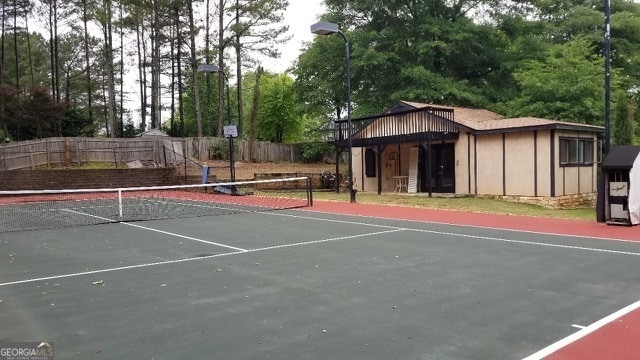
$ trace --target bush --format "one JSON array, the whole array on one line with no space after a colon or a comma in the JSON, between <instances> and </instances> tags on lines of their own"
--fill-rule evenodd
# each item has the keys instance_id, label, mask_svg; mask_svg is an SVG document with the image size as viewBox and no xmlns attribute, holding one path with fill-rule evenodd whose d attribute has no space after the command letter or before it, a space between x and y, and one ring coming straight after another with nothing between
<instances>
[{"instance_id":1,"label":"bush","mask_svg":"<svg viewBox=\"0 0 640 360\"><path fill-rule=\"evenodd\" d=\"M332 144L323 142L315 142L313 143L308 143L302 144L302 157L304 162L308 163L321 162L325 156L332 148Z\"/></svg>"},{"instance_id":2,"label":"bush","mask_svg":"<svg viewBox=\"0 0 640 360\"><path fill-rule=\"evenodd\" d=\"M229 148L228 143L227 143L220 141L219 142L215 142L211 147L211 151L210 155L211 159L224 160L230 159L229 158Z\"/></svg>"}]
</instances>

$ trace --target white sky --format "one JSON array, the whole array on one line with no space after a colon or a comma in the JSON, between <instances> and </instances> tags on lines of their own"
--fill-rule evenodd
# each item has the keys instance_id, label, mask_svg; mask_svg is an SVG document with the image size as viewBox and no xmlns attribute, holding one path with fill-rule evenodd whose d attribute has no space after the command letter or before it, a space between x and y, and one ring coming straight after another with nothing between
<instances>
[{"instance_id":1,"label":"white sky","mask_svg":"<svg viewBox=\"0 0 640 360\"><path fill-rule=\"evenodd\" d=\"M323 0L289 0L289 5L286 12L284 21L286 25L289 25L289 34L293 36L287 43L280 46L281 59L265 59L262 64L265 69L277 73L285 72L288 67L290 67L299 55L304 42L312 41L314 35L310 31L310 26L319 20L319 16L324 12Z\"/></svg>"}]
</instances>

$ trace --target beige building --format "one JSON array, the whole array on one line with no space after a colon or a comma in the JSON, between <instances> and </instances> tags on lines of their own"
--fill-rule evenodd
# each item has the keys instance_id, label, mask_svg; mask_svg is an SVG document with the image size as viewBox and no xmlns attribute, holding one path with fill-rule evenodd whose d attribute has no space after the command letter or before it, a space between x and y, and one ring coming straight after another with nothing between
<instances>
[{"instance_id":1,"label":"beige building","mask_svg":"<svg viewBox=\"0 0 640 360\"><path fill-rule=\"evenodd\" d=\"M527 117L509 119L487 110L433 105L409 102L400 102L381 115L352 120L352 157L354 172L354 186L358 191L373 192L394 192L493 196L554 206L594 205L597 184L597 167L600 145L597 136L605 131L602 127ZM348 151L347 121L336 122L338 138L336 142L339 151Z\"/></svg>"}]
</instances>

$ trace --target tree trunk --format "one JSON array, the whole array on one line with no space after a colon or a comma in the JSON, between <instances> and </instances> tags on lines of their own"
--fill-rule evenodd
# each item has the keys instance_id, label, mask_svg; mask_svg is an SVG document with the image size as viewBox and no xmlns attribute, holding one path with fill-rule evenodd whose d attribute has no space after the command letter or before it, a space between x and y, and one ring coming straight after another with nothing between
<instances>
[{"instance_id":1,"label":"tree trunk","mask_svg":"<svg viewBox=\"0 0 640 360\"><path fill-rule=\"evenodd\" d=\"M184 130L184 117L183 94L183 89L182 58L182 51L183 42L181 28L177 26L178 31L177 32L177 66L178 88L178 101L179 123L179 133L181 137L185 137ZM177 15L177 9L176 11L176 17Z\"/></svg>"},{"instance_id":2,"label":"tree trunk","mask_svg":"<svg viewBox=\"0 0 640 360\"><path fill-rule=\"evenodd\" d=\"M191 0L187 0L187 3L189 15L190 43L191 61L191 67L193 79L193 84L195 112L196 116L197 130L197 135L199 138L203 136L202 127L202 118L200 109L200 105L199 88L197 78L197 59L196 55L195 28L193 16L193 5Z\"/></svg>"},{"instance_id":3,"label":"tree trunk","mask_svg":"<svg viewBox=\"0 0 640 360\"><path fill-rule=\"evenodd\" d=\"M120 131L120 136L123 136L124 132L124 87L123 89L124 81L124 65L125 67L124 58L123 20L123 7L122 2L119 2L119 12L120 34L120 95L119 119Z\"/></svg>"},{"instance_id":4,"label":"tree trunk","mask_svg":"<svg viewBox=\"0 0 640 360\"><path fill-rule=\"evenodd\" d=\"M236 33L235 38L236 66L236 73L237 85L236 89L237 103L237 120L238 132L239 136L242 136L243 120L242 83L242 64L241 43L240 34ZM240 19L239 8L239 2L240 1L236 0L236 25L239 26Z\"/></svg>"},{"instance_id":5,"label":"tree trunk","mask_svg":"<svg viewBox=\"0 0 640 360\"><path fill-rule=\"evenodd\" d=\"M259 111L260 97L260 79L263 73L263 69L260 65L257 70L256 74L256 78L253 91L252 105L249 117L249 157L250 161L254 161L254 145L257 135L257 119Z\"/></svg>"},{"instance_id":6,"label":"tree trunk","mask_svg":"<svg viewBox=\"0 0 640 360\"><path fill-rule=\"evenodd\" d=\"M4 73L5 47L5 27L6 11L5 2L2 2L2 19L0 20L1 24L0 43L0 86L4 85L3 84ZM5 136L7 134L5 128Z\"/></svg>"},{"instance_id":7,"label":"tree trunk","mask_svg":"<svg viewBox=\"0 0 640 360\"><path fill-rule=\"evenodd\" d=\"M119 137L119 133L117 123L115 111L115 82L113 61L112 30L111 0L105 0L106 17L105 24L103 31L104 31L104 41L106 74L107 108L108 123L111 130L111 137L115 138Z\"/></svg>"},{"instance_id":8,"label":"tree trunk","mask_svg":"<svg viewBox=\"0 0 640 360\"><path fill-rule=\"evenodd\" d=\"M211 17L210 10L210 0L206 0L205 3L206 8L205 17L205 64L211 64L211 49L210 38L211 34L210 29L210 21ZM212 100L211 77L206 75L205 82L205 86L206 92L205 96L207 104L213 104ZM217 131L216 120L213 116L213 112L210 112L211 115L211 122L208 133L211 136L215 136ZM205 114L210 113L205 111Z\"/></svg>"},{"instance_id":9,"label":"tree trunk","mask_svg":"<svg viewBox=\"0 0 640 360\"><path fill-rule=\"evenodd\" d=\"M151 29L150 40L151 38L151 107L150 111L151 121L151 129L157 129L161 125L159 121L157 111L158 107L159 72L157 62L160 60L157 58L159 43L158 6L157 0L153 3L153 9Z\"/></svg>"},{"instance_id":10,"label":"tree trunk","mask_svg":"<svg viewBox=\"0 0 640 360\"><path fill-rule=\"evenodd\" d=\"M30 79L30 85L33 86L35 85L34 74L33 59L32 54L31 43L31 39L29 31L28 23L28 19L29 18L25 17L25 26L27 45L29 73Z\"/></svg>"},{"instance_id":11,"label":"tree trunk","mask_svg":"<svg viewBox=\"0 0 640 360\"><path fill-rule=\"evenodd\" d=\"M91 124L93 123L93 107L92 100L93 93L91 74L91 57L89 51L89 42L88 25L87 4L87 0L83 0L82 5L84 32L84 51L85 55L86 77L87 103L88 101L88 117Z\"/></svg>"},{"instance_id":12,"label":"tree trunk","mask_svg":"<svg viewBox=\"0 0 640 360\"><path fill-rule=\"evenodd\" d=\"M147 49L141 45L143 41L141 32L143 32L143 28L137 23L135 27L136 35L137 48L138 66L139 86L140 96L140 118L141 116L140 131L142 132L146 131L146 118L147 114L146 107L146 77L145 64L146 58L145 54Z\"/></svg>"},{"instance_id":13,"label":"tree trunk","mask_svg":"<svg viewBox=\"0 0 640 360\"><path fill-rule=\"evenodd\" d=\"M14 25L13 23L14 30L13 28L14 35L13 33L14 43L14 48L16 80L16 89L20 89L20 81L19 62L18 45L18 41L17 34L18 36L17 25L17 15L18 11L17 6L17 1L15 0L13 2L14 9L13 10L13 17Z\"/></svg>"},{"instance_id":14,"label":"tree trunk","mask_svg":"<svg viewBox=\"0 0 640 360\"><path fill-rule=\"evenodd\" d=\"M218 64L220 72L224 71L224 46L225 48L224 39L224 0L219 0L219 29L218 33L219 37L218 54ZM222 137L223 132L224 110L224 90L225 86L224 81L223 74L219 74L218 79L218 105L218 125L217 136Z\"/></svg>"},{"instance_id":15,"label":"tree trunk","mask_svg":"<svg viewBox=\"0 0 640 360\"><path fill-rule=\"evenodd\" d=\"M49 40L50 60L51 82L51 88L52 96L55 100L56 96L56 84L55 80L56 74L55 58L54 51L54 19L53 21L54 15L53 4L55 0L51 0L49 4Z\"/></svg>"},{"instance_id":16,"label":"tree trunk","mask_svg":"<svg viewBox=\"0 0 640 360\"><path fill-rule=\"evenodd\" d=\"M53 0L53 28L54 50L54 70L55 92L55 97L56 103L60 103L60 87L59 64L60 64L59 57L59 39L57 31L57 21L58 23L57 14L57 0Z\"/></svg>"}]
</instances>

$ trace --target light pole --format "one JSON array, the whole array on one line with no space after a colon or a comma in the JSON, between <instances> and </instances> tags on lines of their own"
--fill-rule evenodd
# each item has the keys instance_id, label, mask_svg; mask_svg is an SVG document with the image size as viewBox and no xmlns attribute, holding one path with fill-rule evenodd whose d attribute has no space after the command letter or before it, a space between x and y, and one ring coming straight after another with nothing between
<instances>
[{"instance_id":1,"label":"light pole","mask_svg":"<svg viewBox=\"0 0 640 360\"><path fill-rule=\"evenodd\" d=\"M610 68L611 38L610 25L611 17L610 0L605 0L605 5L604 9L605 15L605 138L604 155L607 155L610 149L610 92L611 72Z\"/></svg>"},{"instance_id":2,"label":"light pole","mask_svg":"<svg viewBox=\"0 0 640 360\"><path fill-rule=\"evenodd\" d=\"M605 72L605 136L603 150L602 149L603 154L597 154L605 157L608 155L610 148L610 140L611 136L610 131L610 95L611 73L610 65L611 63L610 57L611 53L611 33L610 29L611 15L611 9L610 0L605 0L604 5L604 10L605 20L604 22L605 30L604 42ZM606 189L605 178L605 174L600 166L600 171L597 188L596 211L596 217L598 222L606 222L605 195Z\"/></svg>"},{"instance_id":3,"label":"light pole","mask_svg":"<svg viewBox=\"0 0 640 360\"><path fill-rule=\"evenodd\" d=\"M218 73L222 75L225 81L226 86L227 106L227 126L224 127L224 132L225 136L229 138L230 173L231 182L235 182L234 150L233 138L237 136L237 127L231 125L230 97L229 84L228 78L225 73L216 65L204 64L198 66L197 71L207 73Z\"/></svg>"},{"instance_id":4,"label":"light pole","mask_svg":"<svg viewBox=\"0 0 640 360\"><path fill-rule=\"evenodd\" d=\"M352 132L351 109L351 88L350 57L350 48L348 39L344 33L340 31L338 25L334 23L324 22L319 22L314 24L310 28L312 33L318 35L331 35L337 33L342 37L345 43L346 82L347 92L347 118L348 152L348 168L349 174L348 183L348 187L350 195L350 202L352 203L356 202L356 193L353 186L353 176L352 149Z\"/></svg>"}]
</instances>

